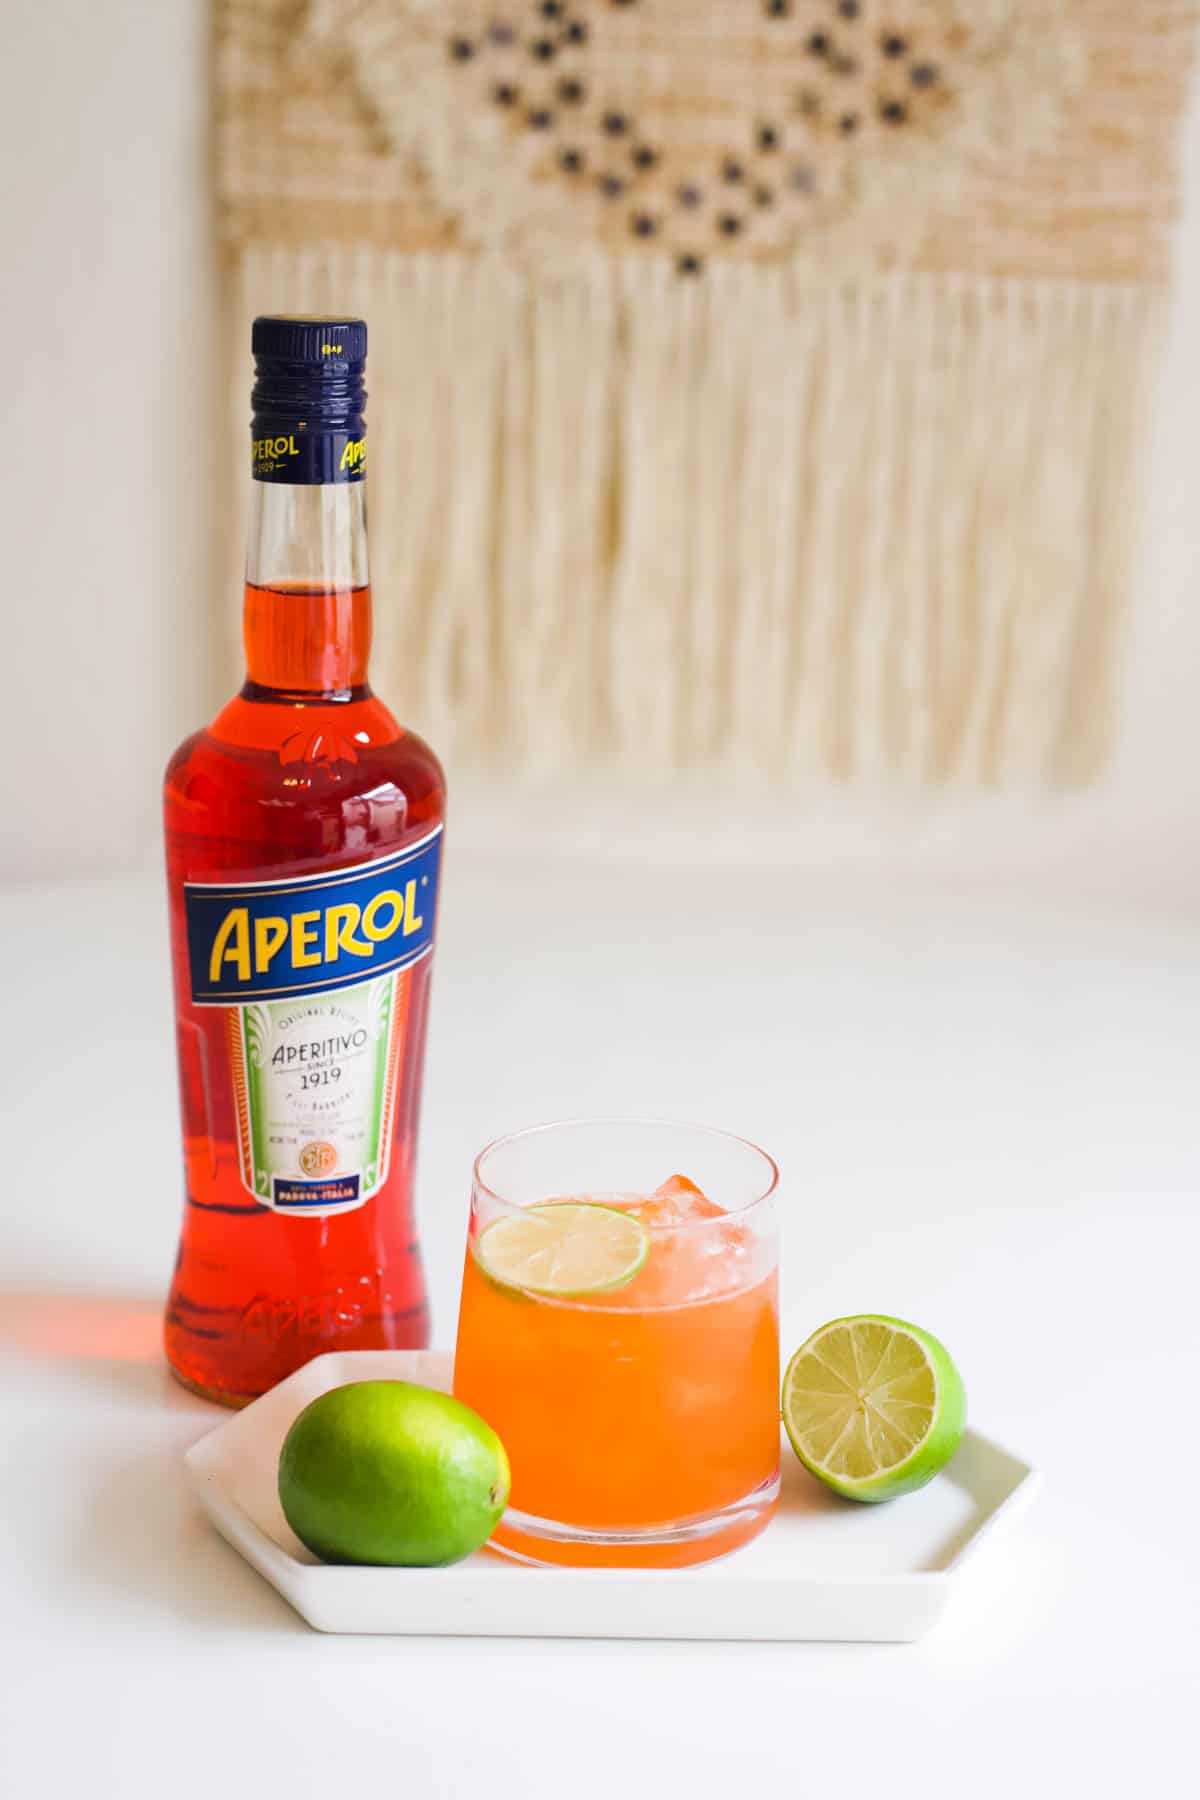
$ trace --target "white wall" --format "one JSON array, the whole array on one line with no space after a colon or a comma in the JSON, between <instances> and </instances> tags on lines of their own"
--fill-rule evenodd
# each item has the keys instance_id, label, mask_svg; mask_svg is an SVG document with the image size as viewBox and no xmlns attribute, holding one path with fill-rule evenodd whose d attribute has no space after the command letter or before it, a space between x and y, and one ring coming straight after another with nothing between
<instances>
[{"instance_id":1,"label":"white wall","mask_svg":"<svg viewBox=\"0 0 1200 1800\"><path fill-rule=\"evenodd\" d=\"M0 870L18 878L125 868L156 855L160 767L172 743L219 702L212 644L213 588L229 564L212 540L218 454L224 425L221 349L207 177L207 8L203 0L107 0L95 8L54 0L31 7L4 0L7 54L0 61L0 190L7 190L0 322L9 462L0 491L6 661ZM1200 449L1194 424L1200 392L1200 110L1186 136L1189 204L1155 446L1142 594L1131 637L1124 732L1114 770L1098 791L1054 800L952 798L884 810L864 797L816 794L785 825L764 815L725 835L726 854L755 850L808 866L816 875L1015 886L1056 896L1116 896L1159 907L1200 905ZM600 798L590 807L544 808L540 816L570 844L625 849L629 813ZM672 823L656 815L648 853L679 858L712 830L683 805ZM456 810L460 834L511 839L513 822L502 805L478 796Z\"/></svg>"},{"instance_id":2,"label":"white wall","mask_svg":"<svg viewBox=\"0 0 1200 1800\"><path fill-rule=\"evenodd\" d=\"M74 874L126 866L145 855L158 830L158 787L171 740L209 707L212 471L220 393L207 171L208 9L203 0L40 1L34 6L3 0L4 52L0 56L0 192L3 196L3 277L0 289L5 470L0 489L0 539L3 543L4 753L0 761L0 869L5 875Z\"/></svg>"}]
</instances>

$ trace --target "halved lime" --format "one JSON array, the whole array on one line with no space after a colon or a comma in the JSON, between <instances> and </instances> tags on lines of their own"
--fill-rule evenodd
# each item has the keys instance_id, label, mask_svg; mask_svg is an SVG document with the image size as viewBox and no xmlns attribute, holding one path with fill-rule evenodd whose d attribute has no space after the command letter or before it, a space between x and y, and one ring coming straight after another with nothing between
<instances>
[{"instance_id":1,"label":"halved lime","mask_svg":"<svg viewBox=\"0 0 1200 1800\"><path fill-rule=\"evenodd\" d=\"M595 1202L555 1201L528 1207L494 1222L480 1236L476 1253L485 1272L500 1284L539 1294L568 1297L617 1290L631 1281L645 1263L651 1245L648 1231L633 1214Z\"/></svg>"},{"instance_id":2,"label":"halved lime","mask_svg":"<svg viewBox=\"0 0 1200 1800\"><path fill-rule=\"evenodd\" d=\"M782 1417L795 1454L807 1469L833 1490L857 1501L876 1502L904 1495L926 1484L948 1463L958 1446L965 1424L966 1400L961 1378L945 1347L930 1334L907 1322L881 1315L860 1315L832 1321L813 1334L791 1358L783 1379Z\"/></svg>"}]
</instances>

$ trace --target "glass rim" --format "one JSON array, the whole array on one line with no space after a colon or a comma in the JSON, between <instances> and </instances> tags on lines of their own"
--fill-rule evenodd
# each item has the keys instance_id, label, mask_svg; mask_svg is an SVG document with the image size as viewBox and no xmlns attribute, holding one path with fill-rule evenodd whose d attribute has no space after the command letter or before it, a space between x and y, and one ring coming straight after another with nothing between
<instances>
[{"instance_id":1,"label":"glass rim","mask_svg":"<svg viewBox=\"0 0 1200 1800\"><path fill-rule=\"evenodd\" d=\"M722 1128L651 1116L623 1115L595 1115L553 1120L501 1134L485 1144L475 1157L472 1166L473 1193L479 1190L498 1206L512 1212L521 1212L528 1209L496 1190L482 1175L482 1165L493 1152L528 1139L556 1132L583 1127L630 1128L655 1128L722 1140L748 1151L764 1165L768 1177L765 1187L743 1206L722 1211L721 1218L744 1218L774 1198L780 1179L779 1167L772 1155L749 1138ZM670 1225L647 1224L648 1232L676 1232L698 1230L720 1224L718 1218L697 1218Z\"/></svg>"}]
</instances>

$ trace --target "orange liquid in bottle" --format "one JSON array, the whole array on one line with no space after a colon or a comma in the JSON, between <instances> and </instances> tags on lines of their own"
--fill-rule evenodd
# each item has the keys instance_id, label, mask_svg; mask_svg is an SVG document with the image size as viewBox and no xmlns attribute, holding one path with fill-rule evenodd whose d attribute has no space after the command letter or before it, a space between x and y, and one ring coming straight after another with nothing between
<instances>
[{"instance_id":1,"label":"orange liquid in bottle","mask_svg":"<svg viewBox=\"0 0 1200 1800\"><path fill-rule=\"evenodd\" d=\"M403 730L365 683L370 627L370 589L247 586L244 619L249 679L210 727L185 741L167 767L164 800L186 1184L184 1221L165 1322L167 1358L184 1384L228 1404L242 1404L325 1350L416 1347L428 1342L427 1303L412 1214L412 1186L430 975L428 956L398 976L396 1006L403 1011L388 1175L374 1196L355 1210L322 1217L292 1217L259 1205L242 1179L227 1008L191 1002L183 883L227 879L233 883L322 875L387 854L423 837L444 817L444 785L438 761L421 739Z\"/></svg>"}]
</instances>

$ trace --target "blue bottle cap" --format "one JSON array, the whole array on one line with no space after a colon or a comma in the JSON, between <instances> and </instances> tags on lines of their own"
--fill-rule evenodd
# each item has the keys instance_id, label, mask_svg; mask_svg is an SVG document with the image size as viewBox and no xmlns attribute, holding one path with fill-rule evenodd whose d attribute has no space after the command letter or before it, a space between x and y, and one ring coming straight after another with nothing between
<instances>
[{"instance_id":1,"label":"blue bottle cap","mask_svg":"<svg viewBox=\"0 0 1200 1800\"><path fill-rule=\"evenodd\" d=\"M251 348L255 358L314 365L334 371L356 364L361 368L367 353L367 326L363 320L339 315L263 315L253 322Z\"/></svg>"},{"instance_id":2,"label":"blue bottle cap","mask_svg":"<svg viewBox=\"0 0 1200 1800\"><path fill-rule=\"evenodd\" d=\"M256 377L252 393L252 474L257 480L299 485L320 485L361 480L365 472L364 373L368 331L364 321L343 316L267 315L256 318L251 332Z\"/></svg>"}]
</instances>

